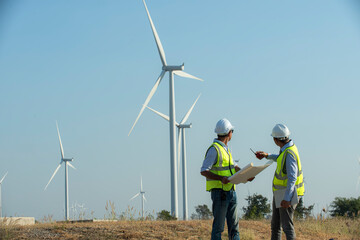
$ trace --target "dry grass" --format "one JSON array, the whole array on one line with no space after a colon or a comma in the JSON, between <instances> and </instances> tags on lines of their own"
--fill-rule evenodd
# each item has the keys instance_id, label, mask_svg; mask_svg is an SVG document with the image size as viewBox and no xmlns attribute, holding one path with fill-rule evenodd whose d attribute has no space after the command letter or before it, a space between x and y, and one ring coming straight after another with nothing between
<instances>
[{"instance_id":1,"label":"dry grass","mask_svg":"<svg viewBox=\"0 0 360 240\"><path fill-rule=\"evenodd\" d=\"M103 239L199 239L210 239L211 226L212 221L191 220L193 221L126 221L104 222L63 223L42 223L31 226L11 228L11 234L6 239ZM353 239L360 239L360 220L340 219L328 219L330 220L318 221L314 220L298 221L296 223L297 240L330 239L332 238L340 240ZM240 235L242 240L270 239L270 222L265 220L261 221L250 221L240 220ZM223 239L227 239L227 234L224 230Z\"/></svg>"},{"instance_id":2,"label":"dry grass","mask_svg":"<svg viewBox=\"0 0 360 240\"><path fill-rule=\"evenodd\" d=\"M360 239L360 219L353 220L348 218L334 218L336 219L314 220L309 220L305 221L297 222L297 231L301 233L297 235L303 234L305 236L309 236L313 235L318 237L315 239L337 239L341 240L346 239Z\"/></svg>"},{"instance_id":3,"label":"dry grass","mask_svg":"<svg viewBox=\"0 0 360 240\"><path fill-rule=\"evenodd\" d=\"M15 232L17 229L17 220L14 221L9 218L5 217L0 220L0 238L1 240L14 239L16 236Z\"/></svg>"}]
</instances>

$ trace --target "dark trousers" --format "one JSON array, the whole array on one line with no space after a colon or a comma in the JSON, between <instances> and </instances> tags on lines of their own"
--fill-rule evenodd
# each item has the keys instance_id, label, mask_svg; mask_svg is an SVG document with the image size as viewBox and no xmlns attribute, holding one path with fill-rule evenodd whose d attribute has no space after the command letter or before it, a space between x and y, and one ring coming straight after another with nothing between
<instances>
[{"instance_id":1,"label":"dark trousers","mask_svg":"<svg viewBox=\"0 0 360 240\"><path fill-rule=\"evenodd\" d=\"M225 219L227 220L228 230L228 235L230 240L240 240L239 233L238 229L239 219L237 215L237 202L236 193L234 190L228 191L224 191L220 189L213 189L211 192L211 197L213 202L212 209L214 218L213 223L212 229L211 240L221 240L221 233L224 231Z\"/></svg>"},{"instance_id":2,"label":"dark trousers","mask_svg":"<svg viewBox=\"0 0 360 240\"><path fill-rule=\"evenodd\" d=\"M296 204L291 206L288 208L276 208L275 204L275 200L273 198L273 202L272 206L273 210L272 212L271 229L271 240L281 240L281 226L286 236L286 240L292 240L296 239L296 237L293 220L294 213L296 206Z\"/></svg>"}]
</instances>

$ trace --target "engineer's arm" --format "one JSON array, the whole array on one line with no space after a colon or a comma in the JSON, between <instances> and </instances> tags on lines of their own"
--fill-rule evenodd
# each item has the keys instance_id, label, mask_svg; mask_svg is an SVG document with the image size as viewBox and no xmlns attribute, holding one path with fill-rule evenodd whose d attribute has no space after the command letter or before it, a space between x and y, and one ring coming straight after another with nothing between
<instances>
[{"instance_id":1,"label":"engineer's arm","mask_svg":"<svg viewBox=\"0 0 360 240\"><path fill-rule=\"evenodd\" d=\"M220 181L224 184L230 183L229 182L228 178L224 176L220 176L209 171L202 171L201 174L202 175L206 177L207 178L215 180L219 180Z\"/></svg>"},{"instance_id":2,"label":"engineer's arm","mask_svg":"<svg viewBox=\"0 0 360 240\"><path fill-rule=\"evenodd\" d=\"M285 192L284 199L281 203L281 206L286 208L290 206L291 204L291 200L295 191L296 191L295 185L297 178L298 169L297 162L293 155L289 153L288 153L286 157L286 169L288 178L286 191Z\"/></svg>"},{"instance_id":3,"label":"engineer's arm","mask_svg":"<svg viewBox=\"0 0 360 240\"><path fill-rule=\"evenodd\" d=\"M223 184L225 184L229 183L228 177L220 176L211 172L210 171L211 167L216 163L217 159L217 152L215 148L213 147L211 147L208 151L203 162L203 164L201 168L201 175L207 178L215 180L219 180L222 181Z\"/></svg>"},{"instance_id":4,"label":"engineer's arm","mask_svg":"<svg viewBox=\"0 0 360 240\"><path fill-rule=\"evenodd\" d=\"M269 160L271 160L275 162L276 162L278 155L276 154L270 154L263 151L257 151L255 154L258 159L260 160L264 158L264 157Z\"/></svg>"}]
</instances>

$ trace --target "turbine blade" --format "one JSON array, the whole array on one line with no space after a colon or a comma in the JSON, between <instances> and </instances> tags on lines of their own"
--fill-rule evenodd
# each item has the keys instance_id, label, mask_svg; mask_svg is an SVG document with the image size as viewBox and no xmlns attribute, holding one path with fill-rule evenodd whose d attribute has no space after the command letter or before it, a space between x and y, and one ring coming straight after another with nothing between
<instances>
[{"instance_id":1,"label":"turbine blade","mask_svg":"<svg viewBox=\"0 0 360 240\"><path fill-rule=\"evenodd\" d=\"M189 74L183 71L179 70L176 70L172 72L177 75L182 77L195 79L200 81L204 81L203 80L199 78Z\"/></svg>"},{"instance_id":2,"label":"turbine blade","mask_svg":"<svg viewBox=\"0 0 360 240\"><path fill-rule=\"evenodd\" d=\"M46 186L44 190L46 190L46 189L54 177L57 172L61 166L62 162L60 162L60 163L54 172Z\"/></svg>"},{"instance_id":3,"label":"turbine blade","mask_svg":"<svg viewBox=\"0 0 360 240\"><path fill-rule=\"evenodd\" d=\"M180 176L179 171L180 173L180 161L181 163L180 158L180 154L181 148L180 150L181 142L181 132L182 134L181 128L178 128L178 154L177 158L178 164L177 163L178 176Z\"/></svg>"},{"instance_id":4,"label":"turbine blade","mask_svg":"<svg viewBox=\"0 0 360 240\"><path fill-rule=\"evenodd\" d=\"M147 106L146 107L161 117L168 121L170 121L169 117L166 115L151 108Z\"/></svg>"},{"instance_id":5,"label":"turbine blade","mask_svg":"<svg viewBox=\"0 0 360 240\"><path fill-rule=\"evenodd\" d=\"M62 144L60 135L57 120L56 123L57 129L59 140L60 146L61 156L63 160L64 157L64 153Z\"/></svg>"},{"instance_id":6,"label":"turbine blade","mask_svg":"<svg viewBox=\"0 0 360 240\"><path fill-rule=\"evenodd\" d=\"M0 183L1 185L3 181L8 173L7 171L6 173L0 181Z\"/></svg>"},{"instance_id":7,"label":"turbine blade","mask_svg":"<svg viewBox=\"0 0 360 240\"><path fill-rule=\"evenodd\" d=\"M146 199L144 194L142 195L144 200L147 202L147 199Z\"/></svg>"},{"instance_id":8,"label":"turbine blade","mask_svg":"<svg viewBox=\"0 0 360 240\"><path fill-rule=\"evenodd\" d=\"M200 93L198 97L193 104L184 117L180 123L181 124L185 123L190 115L194 107L198 100L201 95Z\"/></svg>"},{"instance_id":9,"label":"turbine blade","mask_svg":"<svg viewBox=\"0 0 360 240\"><path fill-rule=\"evenodd\" d=\"M144 5L147 13L148 17L152 30L156 43L158 50L163 66L165 66L167 65L166 60L165 53L159 37L155 27L152 20L146 4L145 1L146 0L143 0Z\"/></svg>"},{"instance_id":10,"label":"turbine blade","mask_svg":"<svg viewBox=\"0 0 360 240\"><path fill-rule=\"evenodd\" d=\"M76 168L69 162L66 163L72 168L76 170Z\"/></svg>"},{"instance_id":11,"label":"turbine blade","mask_svg":"<svg viewBox=\"0 0 360 240\"><path fill-rule=\"evenodd\" d=\"M155 83L155 84L151 90L140 111L130 131L128 135L128 137L131 133L136 124L144 110L147 105L156 91L165 73L165 71L163 70Z\"/></svg>"},{"instance_id":12,"label":"turbine blade","mask_svg":"<svg viewBox=\"0 0 360 240\"><path fill-rule=\"evenodd\" d=\"M137 193L136 195L132 197L129 201L130 201L137 197L137 195L138 197L140 193Z\"/></svg>"},{"instance_id":13,"label":"turbine blade","mask_svg":"<svg viewBox=\"0 0 360 240\"><path fill-rule=\"evenodd\" d=\"M166 115L151 108L147 106L146 107L152 111L157 114L161 117L168 121L170 121L169 117ZM178 125L180 124L175 121L176 126L180 126Z\"/></svg>"},{"instance_id":14,"label":"turbine blade","mask_svg":"<svg viewBox=\"0 0 360 240\"><path fill-rule=\"evenodd\" d=\"M141 187L140 192L142 192L142 175L141 178Z\"/></svg>"}]
</instances>

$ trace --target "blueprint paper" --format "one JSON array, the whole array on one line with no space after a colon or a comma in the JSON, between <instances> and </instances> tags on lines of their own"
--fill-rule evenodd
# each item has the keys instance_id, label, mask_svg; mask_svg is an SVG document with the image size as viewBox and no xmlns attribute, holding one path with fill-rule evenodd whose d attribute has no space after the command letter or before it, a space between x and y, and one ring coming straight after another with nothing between
<instances>
[{"instance_id":1,"label":"blueprint paper","mask_svg":"<svg viewBox=\"0 0 360 240\"><path fill-rule=\"evenodd\" d=\"M253 166L253 163L251 163L247 165L239 171L230 177L229 178L230 182L234 184L245 183L246 183L248 179L256 176L257 175L273 163L273 161L268 161L265 165L259 166Z\"/></svg>"}]
</instances>

